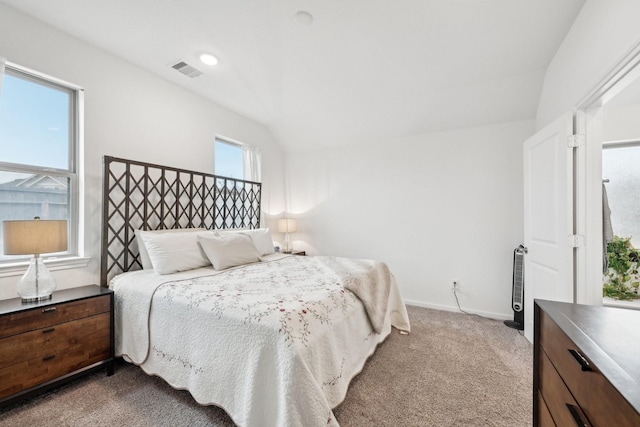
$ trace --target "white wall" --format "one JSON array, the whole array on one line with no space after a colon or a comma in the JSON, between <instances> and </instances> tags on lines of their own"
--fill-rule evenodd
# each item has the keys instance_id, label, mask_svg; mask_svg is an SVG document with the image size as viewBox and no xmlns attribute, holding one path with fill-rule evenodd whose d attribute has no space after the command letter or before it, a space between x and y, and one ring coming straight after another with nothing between
<instances>
[{"instance_id":1,"label":"white wall","mask_svg":"<svg viewBox=\"0 0 640 427\"><path fill-rule=\"evenodd\" d=\"M616 141L636 139L640 139L640 120L637 119L640 117L640 104L633 105L613 106L614 107L605 106L603 109L603 134L602 132L603 141Z\"/></svg>"},{"instance_id":2,"label":"white wall","mask_svg":"<svg viewBox=\"0 0 640 427\"><path fill-rule=\"evenodd\" d=\"M451 290L451 280L461 281L460 304L467 310L500 318L513 318L510 306L513 249L523 242L522 142L533 133L533 120L512 123L380 141L345 148L286 154L286 168L288 209L298 220L298 231L292 237L295 249L305 249L312 253L378 259L388 263L408 303L453 310L457 306Z\"/></svg>"},{"instance_id":3,"label":"white wall","mask_svg":"<svg viewBox=\"0 0 640 427\"><path fill-rule=\"evenodd\" d=\"M0 54L9 61L50 75L81 86L85 89L85 131L84 162L86 174L85 201L85 255L92 257L88 268L54 271L60 289L99 282L102 155L109 155L213 173L213 143L215 135L219 134L260 147L263 152L263 207L270 213L277 214L283 211L283 152L265 127L167 82L133 65L5 6L0 4ZM0 300L16 296L15 287L18 277L0 278Z\"/></svg>"},{"instance_id":4,"label":"white wall","mask_svg":"<svg viewBox=\"0 0 640 427\"><path fill-rule=\"evenodd\" d=\"M536 120L536 128L541 129L565 112L573 110L577 105L623 58L640 40L640 26L637 21L640 14L640 2L636 0L587 0L580 13L548 67L538 109Z\"/></svg>"}]
</instances>

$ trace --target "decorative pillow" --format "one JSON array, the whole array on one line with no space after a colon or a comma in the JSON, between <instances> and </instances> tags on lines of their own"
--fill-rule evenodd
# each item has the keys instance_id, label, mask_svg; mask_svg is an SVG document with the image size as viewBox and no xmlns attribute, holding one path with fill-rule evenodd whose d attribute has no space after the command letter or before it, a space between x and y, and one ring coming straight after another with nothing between
<instances>
[{"instance_id":1,"label":"decorative pillow","mask_svg":"<svg viewBox=\"0 0 640 427\"><path fill-rule=\"evenodd\" d=\"M198 232L149 234L145 232L140 233L145 247L154 270L157 274L168 274L203 267L211 264L209 260L202 250L198 243L198 237L205 235L214 235L209 231L202 231Z\"/></svg>"},{"instance_id":2,"label":"decorative pillow","mask_svg":"<svg viewBox=\"0 0 640 427\"><path fill-rule=\"evenodd\" d=\"M251 229L247 228L227 228L225 229L218 229L212 230L215 232L221 235L232 234L238 234L236 233L251 231Z\"/></svg>"},{"instance_id":3,"label":"decorative pillow","mask_svg":"<svg viewBox=\"0 0 640 427\"><path fill-rule=\"evenodd\" d=\"M142 235L153 235L171 233L189 233L206 231L206 228L186 228L184 229L172 229L150 230L135 230L135 235L139 253L142 266L143 269L154 269L150 259L144 243L142 239Z\"/></svg>"},{"instance_id":4,"label":"decorative pillow","mask_svg":"<svg viewBox=\"0 0 640 427\"><path fill-rule=\"evenodd\" d=\"M250 237L244 234L238 233L226 233L223 235L211 234L206 236L198 235L198 241L202 248L216 270L223 270L232 267L260 261L259 256Z\"/></svg>"},{"instance_id":5,"label":"decorative pillow","mask_svg":"<svg viewBox=\"0 0 640 427\"><path fill-rule=\"evenodd\" d=\"M275 253L273 241L268 228L261 228L259 229L241 231L240 233L248 235L251 239L257 251L260 256L271 254Z\"/></svg>"}]
</instances>

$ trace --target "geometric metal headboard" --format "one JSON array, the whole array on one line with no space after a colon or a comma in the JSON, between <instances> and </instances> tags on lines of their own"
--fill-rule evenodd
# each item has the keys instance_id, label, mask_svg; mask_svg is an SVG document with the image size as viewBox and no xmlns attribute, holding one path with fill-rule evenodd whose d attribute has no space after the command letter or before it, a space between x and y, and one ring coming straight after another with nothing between
<instances>
[{"instance_id":1,"label":"geometric metal headboard","mask_svg":"<svg viewBox=\"0 0 640 427\"><path fill-rule=\"evenodd\" d=\"M136 161L104 156L101 274L101 286L108 286L109 280L116 275L125 271L141 269L142 267L135 237L135 230L175 229L200 227L208 229L247 228L260 228L261 183L219 176Z\"/></svg>"}]
</instances>

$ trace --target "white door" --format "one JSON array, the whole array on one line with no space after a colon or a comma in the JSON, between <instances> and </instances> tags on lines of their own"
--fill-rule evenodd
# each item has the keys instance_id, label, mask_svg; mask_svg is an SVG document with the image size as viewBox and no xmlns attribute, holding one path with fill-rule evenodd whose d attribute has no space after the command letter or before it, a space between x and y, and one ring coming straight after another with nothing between
<instances>
[{"instance_id":1,"label":"white door","mask_svg":"<svg viewBox=\"0 0 640 427\"><path fill-rule=\"evenodd\" d=\"M570 302L574 301L573 266L573 248L569 243L569 236L573 235L573 148L569 147L568 141L573 132L573 114L567 113L526 141L523 146L524 168L524 244L528 250L525 261L525 336L533 342L533 298Z\"/></svg>"}]
</instances>

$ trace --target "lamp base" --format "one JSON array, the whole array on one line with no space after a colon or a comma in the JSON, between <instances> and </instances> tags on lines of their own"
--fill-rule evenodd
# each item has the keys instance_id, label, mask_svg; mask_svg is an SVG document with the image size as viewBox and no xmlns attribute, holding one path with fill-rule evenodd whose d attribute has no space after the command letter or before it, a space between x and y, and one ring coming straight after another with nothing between
<instances>
[{"instance_id":1,"label":"lamp base","mask_svg":"<svg viewBox=\"0 0 640 427\"><path fill-rule=\"evenodd\" d=\"M21 302L24 304L27 303L38 302L48 300L52 298L52 296L51 294L46 296L32 297L25 297L21 298Z\"/></svg>"},{"instance_id":2,"label":"lamp base","mask_svg":"<svg viewBox=\"0 0 640 427\"><path fill-rule=\"evenodd\" d=\"M292 251L292 247L289 233L285 233L285 237L283 246L283 250L282 252L286 254L290 254Z\"/></svg>"},{"instance_id":3,"label":"lamp base","mask_svg":"<svg viewBox=\"0 0 640 427\"><path fill-rule=\"evenodd\" d=\"M56 289L56 283L53 277L49 271L45 266L41 257L35 257L30 260L29 267L24 275L17 284L17 293L22 299L23 303L35 302L50 299L54 290Z\"/></svg>"}]
</instances>

